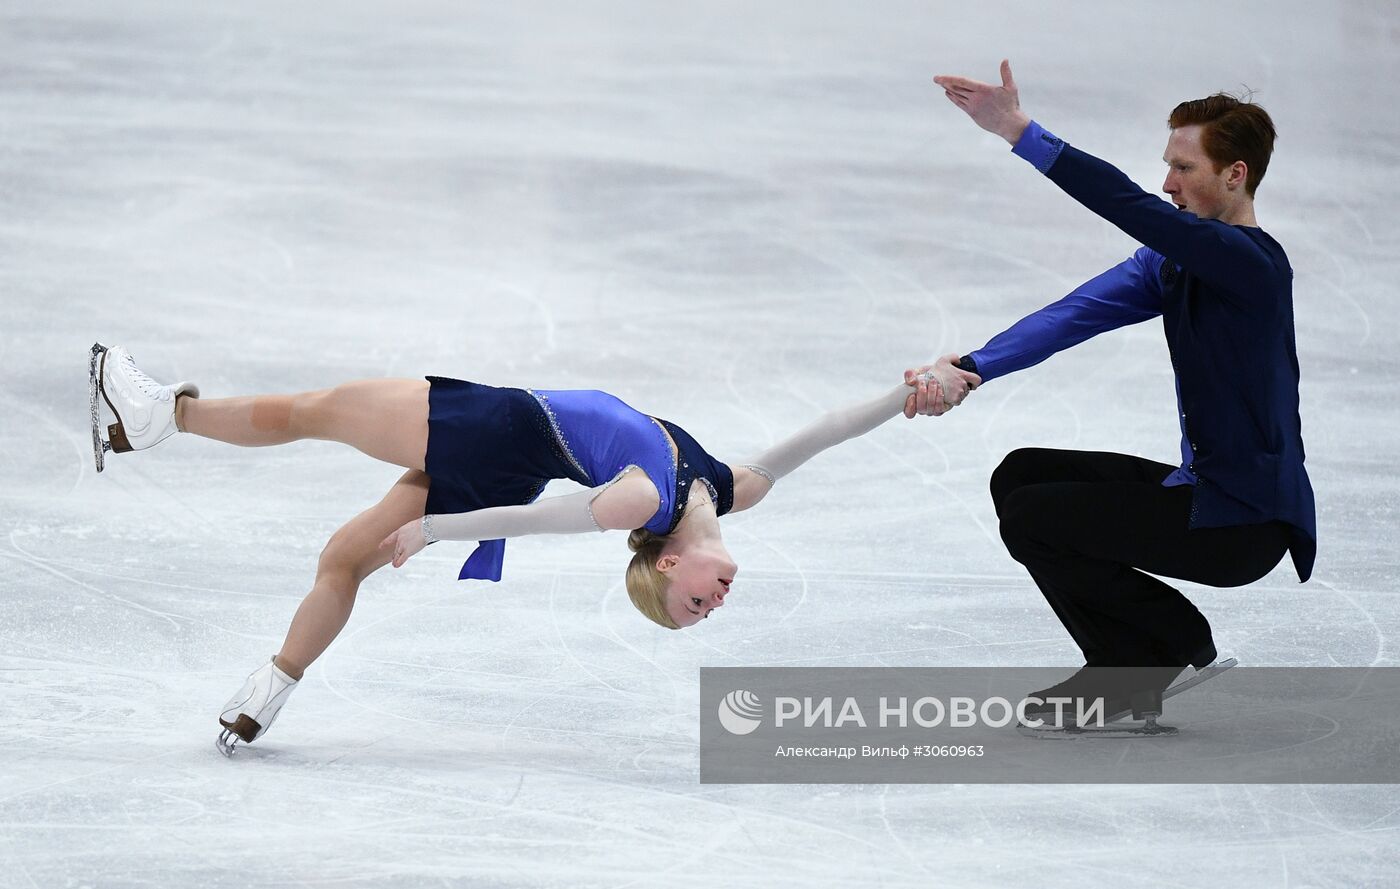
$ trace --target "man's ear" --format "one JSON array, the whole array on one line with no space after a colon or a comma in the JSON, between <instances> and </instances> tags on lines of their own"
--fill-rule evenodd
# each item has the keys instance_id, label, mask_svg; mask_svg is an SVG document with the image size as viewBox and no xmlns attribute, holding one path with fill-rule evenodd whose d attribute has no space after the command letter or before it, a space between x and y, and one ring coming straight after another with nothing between
<instances>
[{"instance_id":1,"label":"man's ear","mask_svg":"<svg viewBox=\"0 0 1400 889\"><path fill-rule=\"evenodd\" d=\"M1230 166L1226 180L1227 188L1231 190L1244 187L1247 183L1248 171L1247 164L1243 161L1236 161Z\"/></svg>"}]
</instances>

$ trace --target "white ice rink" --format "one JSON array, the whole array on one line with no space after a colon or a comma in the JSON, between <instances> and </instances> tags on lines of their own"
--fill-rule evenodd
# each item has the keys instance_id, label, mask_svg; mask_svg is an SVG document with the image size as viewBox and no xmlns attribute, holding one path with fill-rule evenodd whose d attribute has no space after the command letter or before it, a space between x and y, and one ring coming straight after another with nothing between
<instances>
[{"instance_id":1,"label":"white ice rink","mask_svg":"<svg viewBox=\"0 0 1400 889\"><path fill-rule=\"evenodd\" d=\"M1257 213L1293 259L1305 442L1317 495L1320 549L1314 580L1300 586L1288 563L1243 590L1186 589L1212 621L1220 648L1250 666L1399 665L1398 447L1400 22L1394 2L956 3L84 4L10 0L0 7L0 887L953 886L1375 887L1400 885L1400 803L1394 786L723 786L698 784L698 669L703 666L1078 666L1076 649L998 537L985 481L1006 451L1025 445L1121 450L1173 461L1178 443L1170 367L1158 322L1114 333L987 387L949 417L890 424L805 466L758 509L725 521L742 572L727 606L694 632L665 632L636 615L623 591L624 536L514 540L499 585L454 580L469 546L444 544L366 583L348 629L310 673L270 734L229 761L215 753L216 709L278 645L330 532L383 493L400 471L329 443L250 451L184 437L93 471L87 424L86 350L93 341L125 344L157 377L197 380L206 396L316 389L361 376L445 374L501 385L602 388L684 425L721 458L741 458L830 408L885 390L905 368L946 351L966 350L1127 255L1134 247L968 121L929 81L938 72L994 78L1000 57L1012 58L1026 109L1049 128L1157 190L1169 110L1180 100L1249 85L1281 130Z\"/></svg>"}]
</instances>

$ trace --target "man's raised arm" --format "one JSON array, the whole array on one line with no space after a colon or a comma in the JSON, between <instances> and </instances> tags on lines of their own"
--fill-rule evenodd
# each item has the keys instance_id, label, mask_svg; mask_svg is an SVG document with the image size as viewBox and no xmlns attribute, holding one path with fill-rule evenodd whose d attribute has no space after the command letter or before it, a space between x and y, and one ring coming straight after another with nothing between
<instances>
[{"instance_id":1,"label":"man's raised arm","mask_svg":"<svg viewBox=\"0 0 1400 889\"><path fill-rule=\"evenodd\" d=\"M1168 202L1146 192L1113 165L1072 147L1047 131L1021 110L1018 91L1008 60L1001 61L1001 85L990 84L959 76L940 75L934 78L950 101L966 112L978 126L1007 140L1017 155L1028 161L1070 196L1135 239L1197 275L1230 291L1252 290L1273 271L1268 257L1237 227L1177 210Z\"/></svg>"}]
</instances>

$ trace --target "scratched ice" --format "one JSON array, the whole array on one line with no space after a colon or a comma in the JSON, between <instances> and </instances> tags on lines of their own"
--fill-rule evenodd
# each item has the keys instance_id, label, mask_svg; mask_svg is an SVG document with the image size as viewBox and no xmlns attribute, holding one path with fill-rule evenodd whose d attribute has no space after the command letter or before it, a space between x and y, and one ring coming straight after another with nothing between
<instances>
[{"instance_id":1,"label":"scratched ice","mask_svg":"<svg viewBox=\"0 0 1400 889\"><path fill-rule=\"evenodd\" d=\"M1396 665L1397 413L1397 83L1400 35L1385 4L1243 2L1224 24L1214 3L1105 12L1081 4L565 4L235 4L200 13L176 4L8 4L0 13L0 557L0 884L7 886L1074 886L1132 879L1152 886L1380 886L1400 881L1395 796L1386 787L699 786L696 671L706 665L1073 665L1075 652L1030 582L1002 550L984 484L1001 455L1022 444L1126 450L1170 460L1177 444L1168 361L1156 324L1119 332L989 387L945 420L899 421L817 460L726 531L743 568L729 606L696 632L662 632L633 613L621 585L621 536L515 541L500 585L457 584L461 548L445 544L366 584L351 623L263 741L227 762L213 751L214 709L277 644L330 532L385 491L398 472L329 443L252 451L181 438L93 473L86 430L85 349L95 340L126 344L156 375L197 380L207 395L310 389L361 376L447 374L496 384L600 387L683 424L722 456L738 458L833 406L884 389L906 365L966 348L1128 254L1132 246L963 119L928 81L938 71L992 76L1003 54L1014 59L1027 109L1063 136L1157 187L1167 112L1178 100L1247 84L1277 117L1282 139L1259 198L1260 221L1287 247L1295 268L1303 412L1323 544L1314 581L1301 587L1285 566L1245 590L1193 590L1227 651L1250 665Z\"/></svg>"}]
</instances>

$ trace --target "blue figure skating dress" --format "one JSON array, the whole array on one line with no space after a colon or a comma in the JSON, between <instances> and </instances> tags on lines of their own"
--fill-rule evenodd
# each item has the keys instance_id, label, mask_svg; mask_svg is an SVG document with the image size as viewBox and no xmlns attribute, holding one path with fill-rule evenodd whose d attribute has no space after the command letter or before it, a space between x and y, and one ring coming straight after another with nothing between
<instances>
[{"instance_id":1,"label":"blue figure skating dress","mask_svg":"<svg viewBox=\"0 0 1400 889\"><path fill-rule=\"evenodd\" d=\"M425 509L428 514L446 514L533 502L550 479L569 479L590 488L606 484L633 467L642 469L659 490L660 506L643 527L661 536L674 531L683 514L692 482L698 479L707 486L719 516L733 508L733 474L728 466L709 455L697 441L676 424L644 415L610 394L596 390L531 390L495 387L442 377L429 377L429 429L425 469L431 480ZM482 541L461 569L459 579L501 579L505 540Z\"/></svg>"}]
</instances>

